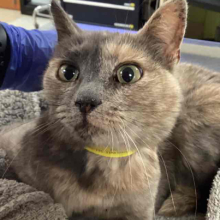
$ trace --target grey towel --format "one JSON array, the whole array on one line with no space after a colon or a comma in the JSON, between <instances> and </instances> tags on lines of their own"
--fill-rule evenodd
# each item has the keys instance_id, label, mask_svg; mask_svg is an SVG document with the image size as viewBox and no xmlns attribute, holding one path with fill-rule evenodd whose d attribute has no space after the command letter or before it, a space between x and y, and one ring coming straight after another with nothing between
<instances>
[{"instance_id":1,"label":"grey towel","mask_svg":"<svg viewBox=\"0 0 220 220\"><path fill-rule=\"evenodd\" d=\"M219 220L220 218L220 170L219 170L213 182L213 185L210 193L210 197L208 202L207 219L208 220Z\"/></svg>"},{"instance_id":2,"label":"grey towel","mask_svg":"<svg viewBox=\"0 0 220 220\"><path fill-rule=\"evenodd\" d=\"M11 180L2 179L0 182L0 219L3 220L58 220L62 220L67 219L64 212L63 207L59 204L54 204L52 199L48 195L43 192L37 191L33 188L22 183L19 183L15 181Z\"/></svg>"},{"instance_id":3,"label":"grey towel","mask_svg":"<svg viewBox=\"0 0 220 220\"><path fill-rule=\"evenodd\" d=\"M0 127L1 127L8 124L12 122L20 121L33 118L38 116L41 114L41 110L46 107L45 102L44 102L42 97L41 92L26 93L20 91L4 90L0 92Z\"/></svg>"},{"instance_id":4,"label":"grey towel","mask_svg":"<svg viewBox=\"0 0 220 220\"><path fill-rule=\"evenodd\" d=\"M27 185L18 182L15 174L10 169L5 172L8 166L7 157L2 149L0 152L0 177L4 176L5 179L1 178L0 181L0 220L17 220L22 219L33 220L37 219L42 220L66 220L67 218L61 205L54 203L50 196L43 192L38 191ZM46 104L44 101L40 92L30 93L26 93L15 91L6 90L0 92L0 128L5 125L14 122L34 118L40 115L42 110L46 108ZM207 220L220 220L220 172L219 172L214 182L209 201ZM194 216L178 218L178 220L195 220ZM156 220L177 220L177 218L171 218L157 217Z\"/></svg>"}]
</instances>

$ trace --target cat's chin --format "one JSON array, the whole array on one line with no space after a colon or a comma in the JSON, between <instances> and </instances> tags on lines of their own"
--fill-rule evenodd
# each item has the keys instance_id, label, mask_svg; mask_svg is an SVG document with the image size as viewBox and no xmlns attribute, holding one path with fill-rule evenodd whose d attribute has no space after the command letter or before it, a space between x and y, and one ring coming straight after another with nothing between
<instances>
[{"instance_id":1,"label":"cat's chin","mask_svg":"<svg viewBox=\"0 0 220 220\"><path fill-rule=\"evenodd\" d=\"M97 126L93 124L88 121L82 121L76 125L74 129L76 134L77 134L80 139L87 141L92 141L93 138L99 136L101 136L107 132L104 129Z\"/></svg>"}]
</instances>

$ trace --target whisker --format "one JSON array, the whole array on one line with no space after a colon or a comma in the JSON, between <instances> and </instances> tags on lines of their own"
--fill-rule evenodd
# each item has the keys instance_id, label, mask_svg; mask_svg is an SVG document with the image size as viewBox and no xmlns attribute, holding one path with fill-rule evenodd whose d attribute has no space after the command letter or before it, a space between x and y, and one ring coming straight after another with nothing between
<instances>
[{"instance_id":1,"label":"whisker","mask_svg":"<svg viewBox=\"0 0 220 220\"><path fill-rule=\"evenodd\" d=\"M177 215L176 208L174 200L172 191L170 182L167 168L166 164L161 154L158 152L159 153L159 157L160 156L164 166L167 178L169 189L172 202L175 214Z\"/></svg>"},{"instance_id":2,"label":"whisker","mask_svg":"<svg viewBox=\"0 0 220 220\"><path fill-rule=\"evenodd\" d=\"M139 156L141 160L143 167L145 171L145 175L147 178L148 185L149 189L152 202L154 202L154 201L151 188L150 185L149 177L147 173L147 170L145 165L141 154L136 144L127 132L125 130L125 133L130 140L131 140L137 150ZM156 215L155 207L154 205L154 218L153 216L154 220Z\"/></svg>"},{"instance_id":3,"label":"whisker","mask_svg":"<svg viewBox=\"0 0 220 220\"><path fill-rule=\"evenodd\" d=\"M108 149L110 147L110 143L109 139L110 137L109 132L110 134L110 128L108 128L108 145L107 143ZM110 156L108 163L108 167L110 165L111 157Z\"/></svg>"},{"instance_id":4,"label":"whisker","mask_svg":"<svg viewBox=\"0 0 220 220\"><path fill-rule=\"evenodd\" d=\"M13 122L11 122L7 125L3 125L5 126L0 127L0 138L1 136L1 135L6 134L9 132L10 132L15 129L19 128L20 126L27 125L30 123L31 123L35 120L41 120L39 119L44 118L45 114L45 113L42 115L38 116L35 118L28 119L22 120L16 120ZM51 114L49 115L52 116L59 114L61 112L55 112ZM14 125L17 124L16 126ZM10 130L7 130L8 129Z\"/></svg>"},{"instance_id":5,"label":"whisker","mask_svg":"<svg viewBox=\"0 0 220 220\"><path fill-rule=\"evenodd\" d=\"M175 213L177 214L176 209L175 203L174 200L172 191L171 186L170 180L169 177L168 172L165 161L164 160L162 154L158 151L159 156L160 156L164 166L167 178L169 188L170 192L171 198L173 205ZM128 126L127 126L131 131L132 132L147 146L151 149L147 143L143 140L142 141L141 137Z\"/></svg>"},{"instance_id":6,"label":"whisker","mask_svg":"<svg viewBox=\"0 0 220 220\"><path fill-rule=\"evenodd\" d=\"M6 168L2 176L3 179L4 177L13 163L17 157L21 152L23 149L22 147L21 147L16 154L12 159L13 160L10 160L9 164ZM52 122L47 124L47 129L40 130L38 130L42 133L51 127L52 124L53 126L56 122L60 121L58 120L54 123ZM35 130L29 134L32 135L37 135L35 134L39 135L41 133L36 133ZM10 143L16 146L20 143L15 143L12 142ZM28 142L23 142L19 144L25 145L27 143ZM5 134L7 133L2 133ZM6 152L7 154L7 151Z\"/></svg>"},{"instance_id":7,"label":"whisker","mask_svg":"<svg viewBox=\"0 0 220 220\"><path fill-rule=\"evenodd\" d=\"M130 174L131 188L133 188L132 172L131 169L131 155L129 155L129 164ZM127 142L126 149L128 145L128 147L127 152L129 150L130 152L131 149L129 141L126 135L124 135L127 141ZM124 130L125 132L125 125L122 119L120 118L118 118L122 120L121 121L124 127L124 129L122 129L124 133L125 134ZM120 124L119 126L121 127Z\"/></svg>"},{"instance_id":8,"label":"whisker","mask_svg":"<svg viewBox=\"0 0 220 220\"><path fill-rule=\"evenodd\" d=\"M125 135L122 135L124 134L120 131L122 130L124 132L122 127L119 125L120 128L119 131L120 132L125 144L127 152L129 152L129 150L126 139L125 140ZM132 185L132 176L131 167L131 163L130 159L131 155L129 155L129 166L130 170L131 184L131 190L133 188Z\"/></svg>"},{"instance_id":9,"label":"whisker","mask_svg":"<svg viewBox=\"0 0 220 220\"><path fill-rule=\"evenodd\" d=\"M197 215L198 203L197 201L198 197L197 193L196 186L195 178L193 173L192 168L189 162L185 156L182 152L178 147L168 140L169 143L178 150L183 157L186 162L191 173L194 186L195 192L195 207L196 205L195 210L195 215L194 219L196 220Z\"/></svg>"},{"instance_id":10,"label":"whisker","mask_svg":"<svg viewBox=\"0 0 220 220\"><path fill-rule=\"evenodd\" d=\"M114 138L113 136L112 127L110 123L111 128L110 126L111 138L112 145L111 143L111 146L113 152ZM111 160L112 162L112 158L110 158L108 164L109 167L110 165Z\"/></svg>"},{"instance_id":11,"label":"whisker","mask_svg":"<svg viewBox=\"0 0 220 220\"><path fill-rule=\"evenodd\" d=\"M6 168L1 178L2 179L4 179L5 176L12 164L18 155L21 151L23 149L20 149L16 155L14 157L9 163Z\"/></svg>"}]
</instances>

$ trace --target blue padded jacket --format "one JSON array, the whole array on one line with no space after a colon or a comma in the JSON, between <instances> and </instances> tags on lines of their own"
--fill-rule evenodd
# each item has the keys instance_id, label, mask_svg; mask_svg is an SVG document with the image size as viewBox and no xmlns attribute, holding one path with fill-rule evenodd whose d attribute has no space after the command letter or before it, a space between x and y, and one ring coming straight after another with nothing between
<instances>
[{"instance_id":1,"label":"blue padded jacket","mask_svg":"<svg viewBox=\"0 0 220 220\"><path fill-rule=\"evenodd\" d=\"M11 50L11 56L10 60L5 76L1 89L14 89L28 92L31 91L36 91L42 89L42 76L47 66L49 60L52 55L55 46L57 42L57 34L55 30L48 31L30 30L26 30L22 28L6 24L1 22L1 23L6 31L8 36L10 40Z\"/></svg>"}]
</instances>

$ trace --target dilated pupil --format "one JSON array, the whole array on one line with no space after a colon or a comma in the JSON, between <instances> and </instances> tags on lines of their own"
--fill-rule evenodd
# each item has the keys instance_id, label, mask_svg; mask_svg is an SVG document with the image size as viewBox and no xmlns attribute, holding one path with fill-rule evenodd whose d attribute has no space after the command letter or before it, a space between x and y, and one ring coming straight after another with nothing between
<instances>
[{"instance_id":1,"label":"dilated pupil","mask_svg":"<svg viewBox=\"0 0 220 220\"><path fill-rule=\"evenodd\" d=\"M64 75L66 79L66 80L70 80L74 77L76 73L74 68L68 67L66 67L63 71Z\"/></svg>"},{"instance_id":2,"label":"dilated pupil","mask_svg":"<svg viewBox=\"0 0 220 220\"><path fill-rule=\"evenodd\" d=\"M126 68L122 70L122 77L124 81L129 83L130 82L133 80L134 76L134 72L130 67L126 67Z\"/></svg>"}]
</instances>

